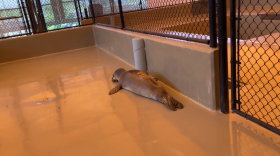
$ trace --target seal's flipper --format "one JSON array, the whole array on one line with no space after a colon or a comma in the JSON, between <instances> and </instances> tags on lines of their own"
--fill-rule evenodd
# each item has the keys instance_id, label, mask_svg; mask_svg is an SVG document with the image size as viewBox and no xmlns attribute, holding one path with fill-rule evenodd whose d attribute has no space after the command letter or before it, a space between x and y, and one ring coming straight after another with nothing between
<instances>
[{"instance_id":1,"label":"seal's flipper","mask_svg":"<svg viewBox=\"0 0 280 156\"><path fill-rule=\"evenodd\" d=\"M173 104L177 107L175 108L182 109L184 108L183 104L178 101L177 100L170 96L170 100L172 103Z\"/></svg>"},{"instance_id":2,"label":"seal's flipper","mask_svg":"<svg viewBox=\"0 0 280 156\"><path fill-rule=\"evenodd\" d=\"M109 94L110 95L117 93L121 88L121 85L118 85L110 91Z\"/></svg>"},{"instance_id":3,"label":"seal's flipper","mask_svg":"<svg viewBox=\"0 0 280 156\"><path fill-rule=\"evenodd\" d=\"M176 111L177 109L176 110L176 105L175 105L171 102L170 98L168 98L165 96L160 99L161 101L162 102L168 106L171 110Z\"/></svg>"}]
</instances>

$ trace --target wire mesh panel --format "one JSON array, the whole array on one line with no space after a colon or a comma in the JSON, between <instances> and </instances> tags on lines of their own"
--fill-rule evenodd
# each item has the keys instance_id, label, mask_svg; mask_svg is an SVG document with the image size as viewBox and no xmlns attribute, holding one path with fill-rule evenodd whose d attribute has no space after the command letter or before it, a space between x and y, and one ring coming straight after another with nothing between
<instances>
[{"instance_id":1,"label":"wire mesh panel","mask_svg":"<svg viewBox=\"0 0 280 156\"><path fill-rule=\"evenodd\" d=\"M77 18L81 21L81 25L88 25L93 24L92 15L93 10L92 5L92 4L91 0L76 0L76 4L78 8L77 13L79 16L79 18Z\"/></svg>"},{"instance_id":2,"label":"wire mesh panel","mask_svg":"<svg viewBox=\"0 0 280 156\"><path fill-rule=\"evenodd\" d=\"M74 27L79 25L79 21L77 15L77 7L75 4L74 0L40 0L41 5L43 14L45 20L46 26L48 31L53 30L61 29L70 27Z\"/></svg>"},{"instance_id":3,"label":"wire mesh panel","mask_svg":"<svg viewBox=\"0 0 280 156\"><path fill-rule=\"evenodd\" d=\"M130 30L134 30L144 32L148 32L187 37L203 39L209 39L209 9L208 0L141 0L121 0L125 29ZM94 4L94 10L96 22L98 24L107 25L117 27L121 27L121 17L119 14L118 0L93 0Z\"/></svg>"},{"instance_id":4,"label":"wire mesh panel","mask_svg":"<svg viewBox=\"0 0 280 156\"><path fill-rule=\"evenodd\" d=\"M280 101L279 97L280 91L280 52L279 48L280 40L280 3L276 0L263 0L259 1L241 0L239 6L239 15L238 36L239 40L238 45L238 87L242 83L246 85L238 88L238 95L237 99L239 103L237 109L246 116L266 127L280 134Z\"/></svg>"},{"instance_id":5,"label":"wire mesh panel","mask_svg":"<svg viewBox=\"0 0 280 156\"><path fill-rule=\"evenodd\" d=\"M9 17L1 18L1 22L5 18L4 26L9 20L14 22L12 24L8 24L10 29L22 29L22 24L13 24L16 23L24 23L17 20L17 19L26 20L25 27L30 29L33 34L55 30L85 25L93 24L93 23L130 30L153 34L161 34L177 36L188 38L206 39L202 42L209 43L210 36L209 38L210 31L209 26L209 5L208 0L11 0L13 1L20 2L21 6L16 7L20 9L20 15L13 19ZM7 3L14 4L10 1L5 1ZM17 28L12 28L11 25L17 26ZM4 9L4 2L1 8ZM15 6L8 9L15 9ZM8 10L1 12L9 12ZM7 32L3 34L7 36Z\"/></svg>"},{"instance_id":6,"label":"wire mesh panel","mask_svg":"<svg viewBox=\"0 0 280 156\"><path fill-rule=\"evenodd\" d=\"M120 17L118 1L116 0L92 0L93 2L93 7L95 19L96 23L99 24L105 25L113 27L121 27Z\"/></svg>"},{"instance_id":7,"label":"wire mesh panel","mask_svg":"<svg viewBox=\"0 0 280 156\"><path fill-rule=\"evenodd\" d=\"M22 35L25 35L29 33L29 30L26 24L26 23L23 11L21 8L21 5L18 0L8 0L10 1L5 0L1 0L0 3L0 38L4 38Z\"/></svg>"},{"instance_id":8,"label":"wire mesh panel","mask_svg":"<svg viewBox=\"0 0 280 156\"><path fill-rule=\"evenodd\" d=\"M89 25L93 24L94 20L93 22L93 18L92 16L93 12L92 1L90 0L75 0L77 8L77 10L78 20L80 21L80 25L84 26L85 25Z\"/></svg>"},{"instance_id":9,"label":"wire mesh panel","mask_svg":"<svg viewBox=\"0 0 280 156\"><path fill-rule=\"evenodd\" d=\"M144 5L146 10L142 11L124 13L125 24L127 28L145 31L175 35L187 37L192 37L199 38L203 39L209 36L209 26L208 1L198 1L184 0L176 1L164 0L160 1L152 0L148 0L141 3L146 5ZM132 9L139 8L139 4L135 1L135 5L130 7Z\"/></svg>"}]
</instances>

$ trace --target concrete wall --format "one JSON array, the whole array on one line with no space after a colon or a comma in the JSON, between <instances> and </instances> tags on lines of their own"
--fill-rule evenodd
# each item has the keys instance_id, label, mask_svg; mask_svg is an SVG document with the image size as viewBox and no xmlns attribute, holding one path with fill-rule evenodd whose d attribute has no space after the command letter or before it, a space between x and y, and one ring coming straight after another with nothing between
<instances>
[{"instance_id":1,"label":"concrete wall","mask_svg":"<svg viewBox=\"0 0 280 156\"><path fill-rule=\"evenodd\" d=\"M137 37L143 38L145 41L147 62L149 74L158 78L163 82L173 88L204 106L212 110L216 109L218 105L218 98L215 97L219 95L218 90L218 81L217 76L218 66L217 49L212 49L207 45L173 40L142 34L119 30L98 26L93 26L97 46L116 56L134 66L134 58L132 46L132 38Z\"/></svg>"},{"instance_id":2,"label":"concrete wall","mask_svg":"<svg viewBox=\"0 0 280 156\"><path fill-rule=\"evenodd\" d=\"M29 58L43 55L66 51L69 50L87 47L95 45L94 36L92 26L86 26L84 27L76 28L57 31L39 34L23 37L8 39L0 40L0 63L12 61Z\"/></svg>"}]
</instances>

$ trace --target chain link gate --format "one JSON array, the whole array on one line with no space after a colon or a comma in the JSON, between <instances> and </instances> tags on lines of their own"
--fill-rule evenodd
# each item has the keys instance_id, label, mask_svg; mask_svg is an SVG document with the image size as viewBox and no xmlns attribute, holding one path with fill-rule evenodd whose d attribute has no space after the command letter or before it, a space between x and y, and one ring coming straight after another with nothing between
<instances>
[{"instance_id":1,"label":"chain link gate","mask_svg":"<svg viewBox=\"0 0 280 156\"><path fill-rule=\"evenodd\" d=\"M232 111L268 129L280 135L280 101L279 97L280 93L280 52L279 48L280 40L280 3L276 0L239 0L237 6L237 15L236 12L236 0L231 0L231 24L232 28L231 33L231 54L232 102ZM235 30L236 23L238 28Z\"/></svg>"}]
</instances>

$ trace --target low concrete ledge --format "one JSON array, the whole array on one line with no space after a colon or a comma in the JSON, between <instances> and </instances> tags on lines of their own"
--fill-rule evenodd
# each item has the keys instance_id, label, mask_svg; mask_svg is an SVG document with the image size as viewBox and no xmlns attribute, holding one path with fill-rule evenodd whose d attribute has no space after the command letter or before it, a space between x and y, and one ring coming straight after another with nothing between
<instances>
[{"instance_id":1,"label":"low concrete ledge","mask_svg":"<svg viewBox=\"0 0 280 156\"><path fill-rule=\"evenodd\" d=\"M94 36L92 26L86 26L84 27L74 28L56 31L45 33L27 36L15 38L0 40L0 63L8 62L18 60L30 58L49 54L66 51L81 48L87 47L95 45Z\"/></svg>"},{"instance_id":2,"label":"low concrete ledge","mask_svg":"<svg viewBox=\"0 0 280 156\"><path fill-rule=\"evenodd\" d=\"M205 107L211 110L216 110L219 105L219 98L218 69L218 49L213 49L206 45L181 41L148 35L115 29L99 26L93 26L97 46L112 54L130 64L134 66L134 60L132 44L132 38L137 37L143 38L145 41L146 55L149 74L158 78L163 82Z\"/></svg>"}]
</instances>

